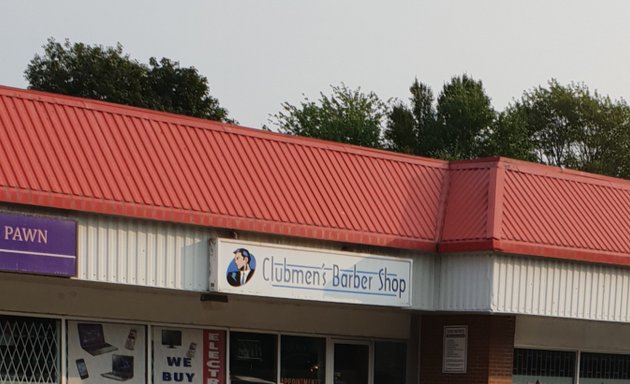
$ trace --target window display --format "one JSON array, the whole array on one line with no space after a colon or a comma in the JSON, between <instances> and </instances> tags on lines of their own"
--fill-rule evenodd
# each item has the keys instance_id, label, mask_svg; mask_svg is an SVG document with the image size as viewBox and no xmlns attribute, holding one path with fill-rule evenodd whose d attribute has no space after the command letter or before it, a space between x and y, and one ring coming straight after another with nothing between
<instances>
[{"instance_id":1,"label":"window display","mask_svg":"<svg viewBox=\"0 0 630 384\"><path fill-rule=\"evenodd\" d=\"M87 321L67 321L68 355L68 384L79 383L87 380L94 382L123 381L129 384L146 382L146 329L144 325L134 324L106 323Z\"/></svg>"},{"instance_id":2,"label":"window display","mask_svg":"<svg viewBox=\"0 0 630 384\"><path fill-rule=\"evenodd\" d=\"M181 382L192 383L201 382L211 384L225 384L225 331L219 330L177 328L173 327L152 327L153 363L153 383L159 384L164 383Z\"/></svg>"}]
</instances>

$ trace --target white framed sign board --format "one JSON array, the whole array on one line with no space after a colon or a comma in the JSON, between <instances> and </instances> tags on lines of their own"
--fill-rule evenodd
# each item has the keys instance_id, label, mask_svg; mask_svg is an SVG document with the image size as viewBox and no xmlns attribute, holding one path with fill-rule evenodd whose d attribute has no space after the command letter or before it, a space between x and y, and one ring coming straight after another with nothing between
<instances>
[{"instance_id":1,"label":"white framed sign board","mask_svg":"<svg viewBox=\"0 0 630 384\"><path fill-rule=\"evenodd\" d=\"M211 274L210 283L211 289L219 292L292 299L402 307L409 307L411 303L413 260L409 258L390 257L346 252L226 239L217 239L215 248L211 254Z\"/></svg>"},{"instance_id":2,"label":"white framed sign board","mask_svg":"<svg viewBox=\"0 0 630 384\"><path fill-rule=\"evenodd\" d=\"M443 362L442 373L466 373L467 367L467 349L468 327L464 325L459 325L457 326L444 326L443 341Z\"/></svg>"}]
</instances>

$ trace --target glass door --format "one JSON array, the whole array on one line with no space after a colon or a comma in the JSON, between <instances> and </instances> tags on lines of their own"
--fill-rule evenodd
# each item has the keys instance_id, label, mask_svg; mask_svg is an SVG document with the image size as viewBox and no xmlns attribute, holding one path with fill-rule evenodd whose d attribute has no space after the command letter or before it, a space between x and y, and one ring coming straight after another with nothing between
<instances>
[{"instance_id":1,"label":"glass door","mask_svg":"<svg viewBox=\"0 0 630 384\"><path fill-rule=\"evenodd\" d=\"M333 384L369 384L370 360L370 349L368 343L334 342Z\"/></svg>"}]
</instances>

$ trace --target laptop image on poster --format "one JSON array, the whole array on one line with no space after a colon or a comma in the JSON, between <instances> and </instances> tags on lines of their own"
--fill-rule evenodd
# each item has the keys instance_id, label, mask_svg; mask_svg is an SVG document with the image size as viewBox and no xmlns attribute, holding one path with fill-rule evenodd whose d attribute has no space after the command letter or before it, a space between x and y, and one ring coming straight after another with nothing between
<instances>
[{"instance_id":1,"label":"laptop image on poster","mask_svg":"<svg viewBox=\"0 0 630 384\"><path fill-rule=\"evenodd\" d=\"M134 360L134 356L129 356L113 354L112 357L112 372L104 373L101 374L102 377L119 381L125 381L133 378L134 372L133 366Z\"/></svg>"},{"instance_id":2,"label":"laptop image on poster","mask_svg":"<svg viewBox=\"0 0 630 384\"><path fill-rule=\"evenodd\" d=\"M105 342L103 328L102 324L98 323L78 323L78 328L80 343L82 348L93 356L95 356L109 352L116 351L118 348L111 345Z\"/></svg>"}]
</instances>

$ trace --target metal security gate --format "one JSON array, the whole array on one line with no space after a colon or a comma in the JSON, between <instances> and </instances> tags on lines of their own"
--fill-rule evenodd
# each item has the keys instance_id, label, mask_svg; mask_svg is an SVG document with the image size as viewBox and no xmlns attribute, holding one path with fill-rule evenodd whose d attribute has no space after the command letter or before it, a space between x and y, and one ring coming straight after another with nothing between
<instances>
[{"instance_id":1,"label":"metal security gate","mask_svg":"<svg viewBox=\"0 0 630 384\"><path fill-rule=\"evenodd\" d=\"M55 320L18 317L0 316L0 384L60 383L60 322Z\"/></svg>"}]
</instances>

